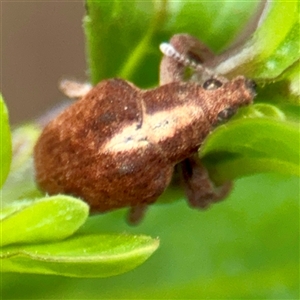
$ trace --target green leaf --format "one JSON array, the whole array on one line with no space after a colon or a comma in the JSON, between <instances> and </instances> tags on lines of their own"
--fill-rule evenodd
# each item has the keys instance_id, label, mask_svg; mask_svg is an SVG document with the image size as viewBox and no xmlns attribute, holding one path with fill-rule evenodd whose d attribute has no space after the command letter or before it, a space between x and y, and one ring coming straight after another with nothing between
<instances>
[{"instance_id":1,"label":"green leaf","mask_svg":"<svg viewBox=\"0 0 300 300\"><path fill-rule=\"evenodd\" d=\"M42 193L38 189L35 182L33 166L33 159L32 154L35 143L41 131L41 129L32 124L27 124L16 128L12 133L13 157L11 167L11 171L1 191L1 201L2 205L6 205L16 200L25 198L27 199L41 197Z\"/></svg>"},{"instance_id":2,"label":"green leaf","mask_svg":"<svg viewBox=\"0 0 300 300\"><path fill-rule=\"evenodd\" d=\"M41 132L40 128L33 124L25 124L14 129L12 133L13 150L13 159L11 167L11 172L18 172L26 167L27 163L32 157L33 149L36 142Z\"/></svg>"},{"instance_id":3,"label":"green leaf","mask_svg":"<svg viewBox=\"0 0 300 300\"><path fill-rule=\"evenodd\" d=\"M258 94L257 101L266 101L274 103L289 103L300 106L300 61L298 60L291 66L282 73L279 78L275 79L278 81L270 83L265 86L258 89Z\"/></svg>"},{"instance_id":4,"label":"green leaf","mask_svg":"<svg viewBox=\"0 0 300 300\"><path fill-rule=\"evenodd\" d=\"M300 60L296 61L291 67L284 72L285 78L287 78L288 79L290 83L289 88L290 94L294 95L297 100L298 101L294 101L295 103L300 104Z\"/></svg>"},{"instance_id":5,"label":"green leaf","mask_svg":"<svg viewBox=\"0 0 300 300\"><path fill-rule=\"evenodd\" d=\"M250 40L240 47L238 52L224 60L220 65L216 67L216 72L233 76L242 74L257 81L273 80L279 77L283 72L297 61L299 61L300 56L299 33L300 20L299 17L299 1L273 1L267 4L266 10L268 10L265 18L260 26L253 35Z\"/></svg>"},{"instance_id":6,"label":"green leaf","mask_svg":"<svg viewBox=\"0 0 300 300\"><path fill-rule=\"evenodd\" d=\"M66 240L55 243L36 245L9 246L2 249L1 260L2 272L17 272L43 274L53 274L74 277L106 277L120 274L133 269L144 262L158 247L159 241L146 236L120 235L112 235L91 234L87 235L76 235Z\"/></svg>"},{"instance_id":7,"label":"green leaf","mask_svg":"<svg viewBox=\"0 0 300 300\"><path fill-rule=\"evenodd\" d=\"M159 44L170 39L172 35L182 32L187 32L196 36L213 48L214 50L218 50L228 44L247 22L258 4L250 1L238 3L234 1L224 1L220 2L210 1L169 1L165 0L153 1L139 1L135 0L130 2L116 0L110 1L99 1L87 0L87 7L88 13L84 20L84 25L87 42L87 51L91 80L94 85L104 78L119 77L132 81L141 87L148 87L158 82L158 66L162 55L159 50ZM231 15L234 10L234 17Z\"/></svg>"},{"instance_id":8,"label":"green leaf","mask_svg":"<svg viewBox=\"0 0 300 300\"><path fill-rule=\"evenodd\" d=\"M263 104L258 104L249 108L244 111L244 117L232 121L225 125L218 128L209 136L201 149L200 154L210 171L211 176L218 182L222 182L226 180L241 177L246 175L264 172L276 172L280 173L300 176L299 159L299 148L300 136L299 123L289 122L285 121L285 115L277 108L271 105ZM249 117L246 120L245 115Z\"/></svg>"},{"instance_id":9,"label":"green leaf","mask_svg":"<svg viewBox=\"0 0 300 300\"><path fill-rule=\"evenodd\" d=\"M67 237L74 233L85 221L88 216L89 209L87 204L69 196L58 195L56 196L48 197L33 201L24 201L16 202L3 208L1 212L1 246L2 246L14 243L34 243L59 240Z\"/></svg>"},{"instance_id":10,"label":"green leaf","mask_svg":"<svg viewBox=\"0 0 300 300\"><path fill-rule=\"evenodd\" d=\"M173 34L182 33L188 33L197 37L203 42L209 46L217 53L227 45L229 45L244 28L250 19L253 13L255 13L259 5L259 1L255 2L256 1L203 1L185 0L183 1L167 1L167 5L168 13L167 17L164 21L164 28L162 29L168 31L168 40Z\"/></svg>"},{"instance_id":11,"label":"green leaf","mask_svg":"<svg viewBox=\"0 0 300 300\"><path fill-rule=\"evenodd\" d=\"M44 299L46 294L48 299L124 299L195 299L298 299L299 291L299 178L274 174L261 174L237 180L234 190L229 198L215 205L204 212L190 209L184 201L177 202L170 205L154 205L150 207L144 221L137 227L127 226L122 218L125 211L117 211L106 214L90 217L87 223L89 232L127 232L135 235L143 233L160 237L161 243L158 251L141 267L122 275L104 279L72 279L59 276L38 276L15 273L2 273L2 299ZM32 267L28 262L28 270Z\"/></svg>"},{"instance_id":12,"label":"green leaf","mask_svg":"<svg viewBox=\"0 0 300 300\"><path fill-rule=\"evenodd\" d=\"M12 153L11 137L9 123L8 112L1 94L0 95L0 189L1 187L5 181L9 173L11 161Z\"/></svg>"},{"instance_id":13,"label":"green leaf","mask_svg":"<svg viewBox=\"0 0 300 300\"><path fill-rule=\"evenodd\" d=\"M89 66L91 75L91 79L94 84L98 82L103 78L121 76L125 78L130 78L133 72L148 53L152 51L150 48L150 42L154 34L160 26L165 13L166 5L166 1L157 1L157 3L150 1L133 1L129 7L127 2L114 0L116 1L87 1L88 13L84 20L89 59ZM109 43L103 42L109 37L118 36L118 38L110 38Z\"/></svg>"}]
</instances>

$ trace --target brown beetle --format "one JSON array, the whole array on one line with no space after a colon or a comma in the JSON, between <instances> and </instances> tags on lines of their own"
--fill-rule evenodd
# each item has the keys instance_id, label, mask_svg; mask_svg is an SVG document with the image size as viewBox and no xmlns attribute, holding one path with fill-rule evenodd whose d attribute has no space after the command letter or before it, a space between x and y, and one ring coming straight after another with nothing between
<instances>
[{"instance_id":1,"label":"brown beetle","mask_svg":"<svg viewBox=\"0 0 300 300\"><path fill-rule=\"evenodd\" d=\"M197 155L197 150L205 138L220 121L226 120L241 106L250 104L255 94L253 82L240 76L229 81L222 77L213 75L210 71L202 67L202 62L214 56L201 45L198 40L188 35L175 35L169 44L161 46L165 55L161 64L161 86L153 89L143 90L122 79L111 79L100 82L85 95L65 110L45 127L35 146L34 157L37 184L49 194L65 193L79 197L89 203L92 211L103 212L124 207L131 207L131 223L139 220L145 207L156 201L170 183L175 166L178 165L185 183L188 198L192 206L203 207L223 197L229 191L229 184L225 184L219 191L214 191L205 169L201 165ZM194 69L199 78L194 82L190 79L185 83L182 78L187 67Z\"/></svg>"}]
</instances>

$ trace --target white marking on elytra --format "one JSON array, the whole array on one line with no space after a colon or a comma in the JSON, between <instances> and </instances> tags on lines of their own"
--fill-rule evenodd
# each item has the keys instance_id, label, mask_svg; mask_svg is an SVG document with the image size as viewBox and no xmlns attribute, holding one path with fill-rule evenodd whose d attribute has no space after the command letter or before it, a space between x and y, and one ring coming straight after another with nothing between
<instances>
[{"instance_id":1,"label":"white marking on elytra","mask_svg":"<svg viewBox=\"0 0 300 300\"><path fill-rule=\"evenodd\" d=\"M201 117L199 115L203 114L202 109L196 106L188 104L190 105L183 105L173 108L171 112L169 110L159 111L153 114L144 114L142 126L138 128L137 123L131 123L123 128L106 142L101 149L98 150L101 152L123 152L135 149L147 147L149 143L157 145L158 143L170 138L175 135L178 130L188 127L194 119Z\"/></svg>"},{"instance_id":2,"label":"white marking on elytra","mask_svg":"<svg viewBox=\"0 0 300 300\"><path fill-rule=\"evenodd\" d=\"M134 148L141 148L147 146L149 142L147 139L147 136L145 131L143 127L138 128L138 123L132 123L124 127L120 131L110 138L108 142L104 144L102 148L99 149L99 153L106 152L118 152L127 151Z\"/></svg>"}]
</instances>

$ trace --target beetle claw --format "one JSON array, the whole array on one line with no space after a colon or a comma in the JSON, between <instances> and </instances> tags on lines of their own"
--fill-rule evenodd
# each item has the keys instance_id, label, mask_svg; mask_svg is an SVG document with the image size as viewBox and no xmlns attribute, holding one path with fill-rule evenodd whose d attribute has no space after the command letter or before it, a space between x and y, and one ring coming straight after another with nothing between
<instances>
[{"instance_id":1,"label":"beetle claw","mask_svg":"<svg viewBox=\"0 0 300 300\"><path fill-rule=\"evenodd\" d=\"M141 204L139 205L130 207L127 217L127 220L128 224L133 225L138 225L143 219L147 210L148 206L147 204Z\"/></svg>"},{"instance_id":2,"label":"beetle claw","mask_svg":"<svg viewBox=\"0 0 300 300\"><path fill-rule=\"evenodd\" d=\"M206 209L212 204L220 201L224 199L230 192L232 188L232 183L230 180L219 187L216 187L210 178L208 173L206 169L202 164L197 154L196 154L186 159L180 163L180 167L182 179L189 205L194 208L202 209Z\"/></svg>"}]
</instances>

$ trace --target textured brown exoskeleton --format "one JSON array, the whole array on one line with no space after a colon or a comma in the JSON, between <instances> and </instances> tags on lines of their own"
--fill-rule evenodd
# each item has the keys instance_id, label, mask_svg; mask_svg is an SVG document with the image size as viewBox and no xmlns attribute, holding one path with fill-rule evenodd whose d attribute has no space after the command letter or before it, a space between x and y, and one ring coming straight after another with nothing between
<instances>
[{"instance_id":1,"label":"textured brown exoskeleton","mask_svg":"<svg viewBox=\"0 0 300 300\"><path fill-rule=\"evenodd\" d=\"M192 206L203 207L223 197L229 190L228 183L215 192L206 172L197 156L197 150L205 138L220 121L226 120L241 106L250 104L255 94L253 82L240 76L229 81L201 67L201 63L212 58L213 54L203 47L198 40L188 35L177 35L172 38L171 44L162 44L162 50L165 55L161 64L161 86L148 90L142 90L122 79L111 79L100 82L79 100L65 110L45 127L35 147L34 156L37 182L40 187L49 194L64 193L80 197L90 204L92 211L103 212L124 207L131 207L130 221L135 222L139 220L145 207L156 201L170 183L175 165L182 174L188 199ZM189 78L185 83L183 79L187 68L195 69L196 82Z\"/></svg>"}]
</instances>

